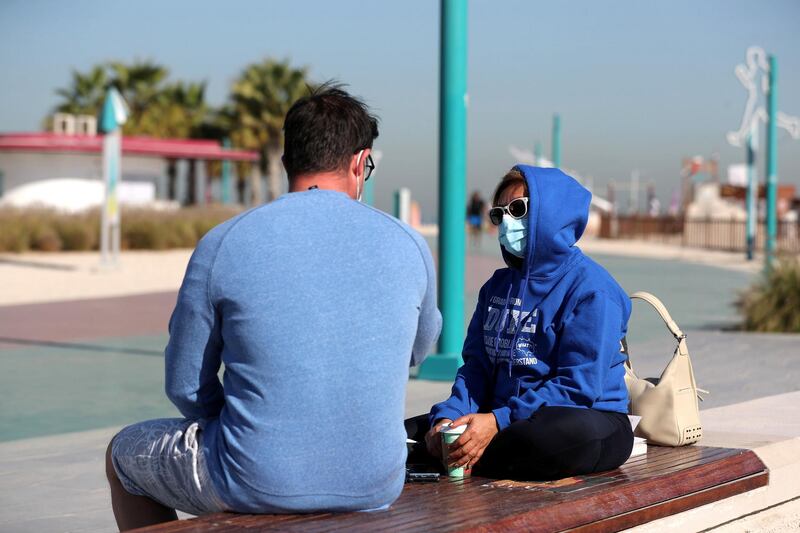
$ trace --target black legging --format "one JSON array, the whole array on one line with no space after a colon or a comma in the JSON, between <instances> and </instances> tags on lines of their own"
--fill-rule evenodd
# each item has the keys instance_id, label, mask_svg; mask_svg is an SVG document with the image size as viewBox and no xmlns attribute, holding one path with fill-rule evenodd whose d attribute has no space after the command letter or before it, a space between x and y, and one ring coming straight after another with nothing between
<instances>
[{"instance_id":1,"label":"black legging","mask_svg":"<svg viewBox=\"0 0 800 533\"><path fill-rule=\"evenodd\" d=\"M629 458L633 444L633 434L627 414L589 409L564 407L542 407L528 419L516 421L497 434L487 447L483 455L473 468L473 475L502 479L529 480L551 480L576 475L613 470L621 465ZM424 437L429 428L427 415L421 415L405 421L408 438L418 441L409 454L407 464L422 464L441 467L440 460L431 456L426 450Z\"/></svg>"}]
</instances>

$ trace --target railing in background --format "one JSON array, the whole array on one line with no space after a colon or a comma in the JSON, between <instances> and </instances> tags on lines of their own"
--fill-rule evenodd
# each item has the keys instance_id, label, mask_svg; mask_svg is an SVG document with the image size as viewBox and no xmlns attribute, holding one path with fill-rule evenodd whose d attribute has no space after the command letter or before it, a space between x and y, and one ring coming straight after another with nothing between
<instances>
[{"instance_id":1,"label":"railing in background","mask_svg":"<svg viewBox=\"0 0 800 533\"><path fill-rule=\"evenodd\" d=\"M635 239L708 249L746 253L746 224L745 220L695 219L667 216L652 217L643 215L634 215L616 216L604 215L601 220L600 237L612 239ZM776 251L786 253L800 253L800 221L778 221ZM757 225L756 250L764 250L766 234L765 221L761 220Z\"/></svg>"}]
</instances>

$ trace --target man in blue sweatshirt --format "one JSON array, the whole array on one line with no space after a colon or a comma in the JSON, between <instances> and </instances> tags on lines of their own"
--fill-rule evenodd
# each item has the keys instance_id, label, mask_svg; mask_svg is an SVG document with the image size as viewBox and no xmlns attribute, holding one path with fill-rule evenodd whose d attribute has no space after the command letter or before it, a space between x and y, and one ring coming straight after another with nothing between
<instances>
[{"instance_id":1,"label":"man in blue sweatshirt","mask_svg":"<svg viewBox=\"0 0 800 533\"><path fill-rule=\"evenodd\" d=\"M482 288L463 348L464 365L458 370L450 398L433 406L428 417L417 417L406 422L410 436L427 444L416 448L409 461L428 462L440 454L439 428L446 424L470 426L450 449L449 459L454 466L475 466L476 473L491 477L519 479L551 479L617 468L629 457L634 438L627 416L628 397L624 379L624 355L620 350L631 308L629 297L606 270L583 254L576 245L587 223L591 194L576 181L559 170L519 165L506 174L496 189L489 219L497 226L502 255L509 267L497 270Z\"/></svg>"},{"instance_id":2,"label":"man in blue sweatshirt","mask_svg":"<svg viewBox=\"0 0 800 533\"><path fill-rule=\"evenodd\" d=\"M189 263L169 327L170 339L166 351L166 393L186 419L165 419L139 423L121 430L109 447L107 470L116 520L121 530L176 519L175 509L197 514L227 510L260 513L373 510L385 509L400 495L404 482L406 452L402 422L409 365L419 364L438 339L442 320L437 308L434 264L424 239L403 223L358 201L373 168L371 151L378 125L364 104L336 87L327 85L295 103L285 118L284 162L291 191L271 203L246 212L214 228L199 243Z\"/></svg>"}]
</instances>

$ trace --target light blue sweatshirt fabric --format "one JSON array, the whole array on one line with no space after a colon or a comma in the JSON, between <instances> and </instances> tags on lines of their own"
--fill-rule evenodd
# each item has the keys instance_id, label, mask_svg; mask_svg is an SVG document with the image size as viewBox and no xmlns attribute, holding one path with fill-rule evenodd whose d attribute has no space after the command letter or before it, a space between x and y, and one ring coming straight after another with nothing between
<instances>
[{"instance_id":1,"label":"light blue sweatshirt fabric","mask_svg":"<svg viewBox=\"0 0 800 533\"><path fill-rule=\"evenodd\" d=\"M480 290L478 303L469 327L462 353L464 364L458 371L450 398L432 407L431 421L442 418L454 419L469 413L493 412L501 431L515 421L528 418L543 406L564 406L627 413L628 397L624 379L624 355L621 351L621 340L626 334L631 305L628 296L607 271L582 253L576 245L587 223L591 194L576 181L558 169L518 165L528 184L529 196L527 247L522 269L510 268L498 269ZM500 247L508 264L510 256Z\"/></svg>"},{"instance_id":2,"label":"light blue sweatshirt fabric","mask_svg":"<svg viewBox=\"0 0 800 533\"><path fill-rule=\"evenodd\" d=\"M214 228L200 241L190 261L170 324L170 339L166 351L166 394L186 418L204 419L203 446L213 483L223 501L233 510L244 512L291 512L368 510L388 505L398 497L403 487L406 450L403 417L409 365L421 362L438 338L442 320L436 304L436 277L431 254L424 240L408 226L337 191L314 190L287 194L269 204L244 213ZM225 370L222 384L217 377L221 362Z\"/></svg>"}]
</instances>

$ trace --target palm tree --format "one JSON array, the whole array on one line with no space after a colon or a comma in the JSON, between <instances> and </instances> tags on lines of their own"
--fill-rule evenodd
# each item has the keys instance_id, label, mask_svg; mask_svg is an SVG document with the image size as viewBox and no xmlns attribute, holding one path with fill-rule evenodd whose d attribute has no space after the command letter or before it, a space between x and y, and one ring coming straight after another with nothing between
<instances>
[{"instance_id":1,"label":"palm tree","mask_svg":"<svg viewBox=\"0 0 800 533\"><path fill-rule=\"evenodd\" d=\"M144 135L162 138L187 138L203 136L209 112L205 99L206 82L165 82L169 71L164 67L150 61L138 61L131 64L112 62L94 66L86 74L73 71L70 86L55 91L63 99L55 111L98 115L101 110L107 88L112 85L116 86L129 106L130 112L129 119L123 127L123 133L129 135ZM176 172L174 160L169 162L168 171L170 197L174 197Z\"/></svg>"},{"instance_id":2,"label":"palm tree","mask_svg":"<svg viewBox=\"0 0 800 533\"><path fill-rule=\"evenodd\" d=\"M281 190L281 158L283 139L282 125L285 115L293 103L308 92L310 87L307 78L307 67L293 68L288 60L280 61L267 59L259 63L255 63L247 66L233 85L230 97L231 102L228 112L231 127L230 138L235 146L247 149L258 150L261 156L260 163L261 171L268 175L270 200L278 197ZM253 194L258 197L258 184L256 179L253 184Z\"/></svg>"},{"instance_id":3,"label":"palm tree","mask_svg":"<svg viewBox=\"0 0 800 533\"><path fill-rule=\"evenodd\" d=\"M63 100L56 106L55 111L64 113L97 115L102 106L108 81L106 70L103 65L96 65L85 74L73 69L71 74L72 78L69 87L56 89L56 93Z\"/></svg>"},{"instance_id":4,"label":"palm tree","mask_svg":"<svg viewBox=\"0 0 800 533\"><path fill-rule=\"evenodd\" d=\"M154 126L152 116L158 116L155 108L162 104L177 92L181 98L190 100L198 98L202 101L205 84L189 84L185 86L179 82L173 86L164 87L163 82L169 73L165 67L149 61L138 61L131 64L116 62L95 65L85 74L74 70L68 87L56 89L56 94L61 97L61 102L56 106L55 111L76 114L85 114L98 115L101 110L107 88L113 84L120 91L131 111L128 122L122 127L125 134L157 135L157 130L164 125ZM204 106L191 103L202 112ZM166 88L170 94L165 95L161 94Z\"/></svg>"},{"instance_id":5,"label":"palm tree","mask_svg":"<svg viewBox=\"0 0 800 533\"><path fill-rule=\"evenodd\" d=\"M205 101L205 82L196 83L192 82L186 83L179 81L167 85L161 88L151 103L145 108L138 121L137 134L161 138L200 138L204 136L202 128L208 112L208 107ZM175 160L169 160L167 170L167 176L168 198L175 199L177 169ZM194 199L194 179L189 179L190 198ZM194 162L190 160L190 173L193 177L195 169Z\"/></svg>"},{"instance_id":6,"label":"palm tree","mask_svg":"<svg viewBox=\"0 0 800 533\"><path fill-rule=\"evenodd\" d=\"M151 107L157 105L162 89L161 85L168 75L168 69L161 65L148 61L137 61L131 64L127 64L120 62L112 62L107 65L111 79L111 84L115 85L125 100L130 110L130 116L123 128L123 133L131 135L148 135L153 133L142 123Z\"/></svg>"},{"instance_id":7,"label":"palm tree","mask_svg":"<svg viewBox=\"0 0 800 533\"><path fill-rule=\"evenodd\" d=\"M138 134L162 138L189 138L198 137L204 120L208 112L208 107L205 101L205 82L196 83L192 82L186 83L179 81L161 87L147 106L143 108L138 117L136 130Z\"/></svg>"}]
</instances>

